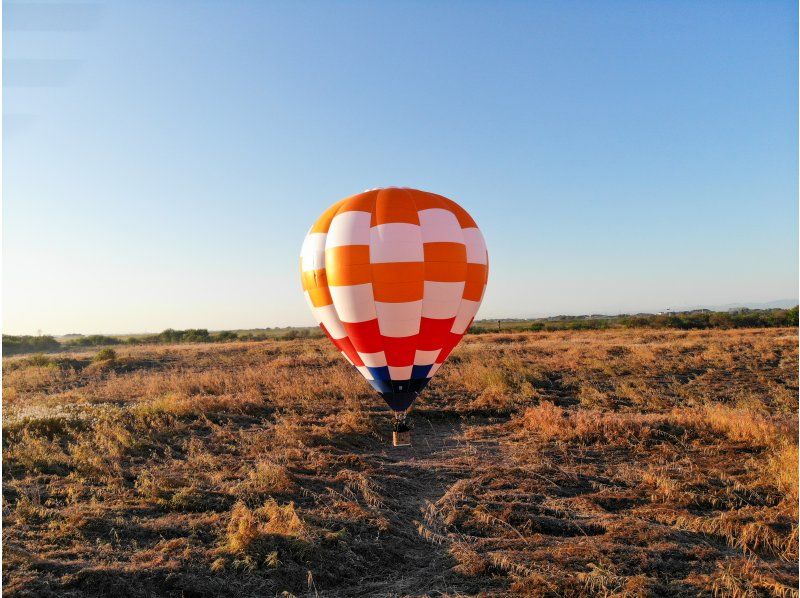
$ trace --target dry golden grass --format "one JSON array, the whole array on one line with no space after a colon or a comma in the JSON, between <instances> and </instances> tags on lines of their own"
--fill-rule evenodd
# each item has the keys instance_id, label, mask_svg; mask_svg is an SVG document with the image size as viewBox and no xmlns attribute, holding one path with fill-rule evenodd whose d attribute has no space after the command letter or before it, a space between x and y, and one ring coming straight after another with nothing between
<instances>
[{"instance_id":1,"label":"dry golden grass","mask_svg":"<svg viewBox=\"0 0 800 598\"><path fill-rule=\"evenodd\" d=\"M389 448L389 414L370 388L325 340L243 342L215 345L145 346L118 349L113 359L95 361L95 352L4 359L3 363L4 587L8 596L256 596L291 595L797 596L798 520L797 330L789 329L719 331L608 331L488 334L466 338L415 406L412 449Z\"/></svg>"}]
</instances>

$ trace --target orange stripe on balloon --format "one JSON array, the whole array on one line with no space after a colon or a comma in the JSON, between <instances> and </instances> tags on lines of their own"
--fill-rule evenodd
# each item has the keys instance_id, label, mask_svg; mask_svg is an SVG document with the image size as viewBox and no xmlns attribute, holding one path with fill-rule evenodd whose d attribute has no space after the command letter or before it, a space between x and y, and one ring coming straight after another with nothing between
<instances>
[{"instance_id":1,"label":"orange stripe on balloon","mask_svg":"<svg viewBox=\"0 0 800 598\"><path fill-rule=\"evenodd\" d=\"M395 303L400 303L423 300L424 291L424 282L420 277L420 280L408 282L378 281L373 281L372 285L373 289L373 295L376 302Z\"/></svg>"},{"instance_id":2,"label":"orange stripe on balloon","mask_svg":"<svg viewBox=\"0 0 800 598\"><path fill-rule=\"evenodd\" d=\"M467 275L466 280L469 282L478 282L484 285L487 281L488 267L483 264L467 263Z\"/></svg>"},{"instance_id":3,"label":"orange stripe on balloon","mask_svg":"<svg viewBox=\"0 0 800 598\"><path fill-rule=\"evenodd\" d=\"M425 262L438 262L461 263L466 263L467 259L466 249L465 244L448 242L432 242L423 244Z\"/></svg>"},{"instance_id":4,"label":"orange stripe on balloon","mask_svg":"<svg viewBox=\"0 0 800 598\"><path fill-rule=\"evenodd\" d=\"M412 198L418 211L428 209L432 209L436 208L443 209L449 209L449 207L442 196L422 191L414 190L409 190Z\"/></svg>"},{"instance_id":5,"label":"orange stripe on balloon","mask_svg":"<svg viewBox=\"0 0 800 598\"><path fill-rule=\"evenodd\" d=\"M470 264L467 264L467 280L462 297L465 299L473 301L480 301L487 281L487 267L482 264Z\"/></svg>"},{"instance_id":6,"label":"orange stripe on balloon","mask_svg":"<svg viewBox=\"0 0 800 598\"><path fill-rule=\"evenodd\" d=\"M376 301L398 302L422 300L426 265L422 262L398 262L374 264L348 263L346 259L341 262L334 259L326 258L328 284L332 286L345 286L372 283L373 289L373 295ZM352 252L337 252L341 255L347 255L352 261ZM335 249L354 249L359 246L349 246Z\"/></svg>"},{"instance_id":7,"label":"orange stripe on balloon","mask_svg":"<svg viewBox=\"0 0 800 598\"><path fill-rule=\"evenodd\" d=\"M365 264L353 265L331 264L328 268L328 277L329 285L337 287L359 285L370 283L372 280L371 264Z\"/></svg>"},{"instance_id":8,"label":"orange stripe on balloon","mask_svg":"<svg viewBox=\"0 0 800 598\"><path fill-rule=\"evenodd\" d=\"M467 263L437 262L425 262L425 273L424 277L426 281L445 282L464 282L467 277Z\"/></svg>"},{"instance_id":9,"label":"orange stripe on balloon","mask_svg":"<svg viewBox=\"0 0 800 598\"><path fill-rule=\"evenodd\" d=\"M410 190L418 210L438 208L447 210L454 213L461 227L464 228L477 227L476 223L464 209L456 203L445 197L432 193L414 190Z\"/></svg>"},{"instance_id":10,"label":"orange stripe on balloon","mask_svg":"<svg viewBox=\"0 0 800 598\"><path fill-rule=\"evenodd\" d=\"M388 283L401 282L415 282L424 280L425 264L422 262L389 262L372 264L372 282L384 282Z\"/></svg>"},{"instance_id":11,"label":"orange stripe on balloon","mask_svg":"<svg viewBox=\"0 0 800 598\"><path fill-rule=\"evenodd\" d=\"M480 301L482 296L483 290L485 286L483 283L467 282L464 289L462 297L464 299L472 301Z\"/></svg>"},{"instance_id":12,"label":"orange stripe on balloon","mask_svg":"<svg viewBox=\"0 0 800 598\"><path fill-rule=\"evenodd\" d=\"M307 291L328 286L327 278L325 269L320 269L301 272L302 289Z\"/></svg>"},{"instance_id":13,"label":"orange stripe on balloon","mask_svg":"<svg viewBox=\"0 0 800 598\"><path fill-rule=\"evenodd\" d=\"M327 249L325 261L326 265L328 284L332 286L347 286L367 283L371 281L371 266L369 262L369 245L346 245Z\"/></svg>"},{"instance_id":14,"label":"orange stripe on balloon","mask_svg":"<svg viewBox=\"0 0 800 598\"><path fill-rule=\"evenodd\" d=\"M333 303L328 286L306 290L308 291L311 302L314 307L324 307Z\"/></svg>"},{"instance_id":15,"label":"orange stripe on balloon","mask_svg":"<svg viewBox=\"0 0 800 598\"><path fill-rule=\"evenodd\" d=\"M319 217L310 230L311 233L327 233L330 227L331 222L334 217L338 213L339 209L346 200L341 200L334 204L329 208Z\"/></svg>"},{"instance_id":16,"label":"orange stripe on balloon","mask_svg":"<svg viewBox=\"0 0 800 598\"><path fill-rule=\"evenodd\" d=\"M352 211L374 212L376 199L378 193L377 189L372 191L369 191L349 197L342 201L341 205L337 213Z\"/></svg>"},{"instance_id":17,"label":"orange stripe on balloon","mask_svg":"<svg viewBox=\"0 0 800 598\"><path fill-rule=\"evenodd\" d=\"M350 266L350 265L369 264L370 260L369 245L343 245L341 246L333 247L326 249L325 255L326 267L329 267L334 264L338 263Z\"/></svg>"},{"instance_id":18,"label":"orange stripe on balloon","mask_svg":"<svg viewBox=\"0 0 800 598\"><path fill-rule=\"evenodd\" d=\"M417 209L412 194L408 190L395 188L388 188L379 191L376 198L374 211L372 217L371 226L376 226L389 223L406 223L420 225Z\"/></svg>"},{"instance_id":19,"label":"orange stripe on balloon","mask_svg":"<svg viewBox=\"0 0 800 598\"><path fill-rule=\"evenodd\" d=\"M394 303L417 301L422 300L424 293L424 280L425 264L421 262L394 262L388 263L372 264L372 275L373 295L376 301Z\"/></svg>"}]
</instances>

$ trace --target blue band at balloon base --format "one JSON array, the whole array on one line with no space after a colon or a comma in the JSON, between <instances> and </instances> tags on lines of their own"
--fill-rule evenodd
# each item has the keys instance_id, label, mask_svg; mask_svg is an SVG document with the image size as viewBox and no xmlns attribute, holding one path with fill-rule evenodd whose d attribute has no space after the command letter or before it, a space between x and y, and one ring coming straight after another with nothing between
<instances>
[{"instance_id":1,"label":"blue band at balloon base","mask_svg":"<svg viewBox=\"0 0 800 598\"><path fill-rule=\"evenodd\" d=\"M417 378L408 380L383 380L375 379L370 381L370 383L376 391L380 393L382 397L391 408L396 411L402 411L408 408L413 402L416 397L427 385L430 379L428 378ZM375 369L379 368L370 368L370 370Z\"/></svg>"},{"instance_id":2,"label":"blue band at balloon base","mask_svg":"<svg viewBox=\"0 0 800 598\"><path fill-rule=\"evenodd\" d=\"M419 394L415 392L394 392L392 393L383 393L382 397L384 400L392 410L400 412L404 411L409 408Z\"/></svg>"}]
</instances>

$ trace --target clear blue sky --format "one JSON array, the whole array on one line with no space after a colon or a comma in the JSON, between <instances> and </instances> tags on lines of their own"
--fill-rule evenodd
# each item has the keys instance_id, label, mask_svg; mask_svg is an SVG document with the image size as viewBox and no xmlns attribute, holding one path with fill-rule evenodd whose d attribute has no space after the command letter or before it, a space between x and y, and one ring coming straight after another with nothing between
<instances>
[{"instance_id":1,"label":"clear blue sky","mask_svg":"<svg viewBox=\"0 0 800 598\"><path fill-rule=\"evenodd\" d=\"M486 234L491 263L489 287L479 318L647 310L690 305L772 300L797 297L797 15L795 2L613 2L150 2L136 1L48 8L5 5L3 317L5 333L128 332L194 327L215 329L313 323L299 289L298 256L303 237L316 216L333 201L368 188L393 185L415 187L450 196L468 209Z\"/></svg>"}]
</instances>

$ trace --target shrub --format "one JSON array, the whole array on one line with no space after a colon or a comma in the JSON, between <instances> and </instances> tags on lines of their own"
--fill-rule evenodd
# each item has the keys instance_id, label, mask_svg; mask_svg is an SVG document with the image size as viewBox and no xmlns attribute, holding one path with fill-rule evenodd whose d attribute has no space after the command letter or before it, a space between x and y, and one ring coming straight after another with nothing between
<instances>
[{"instance_id":1,"label":"shrub","mask_svg":"<svg viewBox=\"0 0 800 598\"><path fill-rule=\"evenodd\" d=\"M51 358L41 353L37 353L27 358L28 365L38 367L45 367L55 365Z\"/></svg>"},{"instance_id":2,"label":"shrub","mask_svg":"<svg viewBox=\"0 0 800 598\"><path fill-rule=\"evenodd\" d=\"M241 490L247 493L265 494L280 493L288 493L296 489L296 485L292 480L286 468L281 465L267 461L261 461L256 464L254 469L250 470L248 477L240 486Z\"/></svg>"},{"instance_id":3,"label":"shrub","mask_svg":"<svg viewBox=\"0 0 800 598\"><path fill-rule=\"evenodd\" d=\"M303 561L316 544L319 536L317 530L301 519L292 502L282 506L270 499L259 508L252 509L242 502L236 503L230 513L230 519L220 547L219 553L239 557L241 565L249 569L255 569L264 567L273 568L285 560L292 561L294 556ZM222 567L222 562L216 566Z\"/></svg>"},{"instance_id":4,"label":"shrub","mask_svg":"<svg viewBox=\"0 0 800 598\"><path fill-rule=\"evenodd\" d=\"M104 348L98 352L94 359L95 362L113 361L116 360L117 356L116 352L110 348Z\"/></svg>"}]
</instances>

